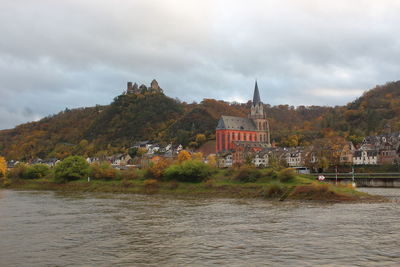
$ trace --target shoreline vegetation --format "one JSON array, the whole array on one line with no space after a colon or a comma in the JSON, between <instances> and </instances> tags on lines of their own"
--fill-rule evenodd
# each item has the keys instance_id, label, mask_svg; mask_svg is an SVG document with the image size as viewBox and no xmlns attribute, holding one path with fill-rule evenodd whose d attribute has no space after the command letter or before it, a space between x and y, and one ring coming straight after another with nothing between
<instances>
[{"instance_id":1,"label":"shoreline vegetation","mask_svg":"<svg viewBox=\"0 0 400 267\"><path fill-rule=\"evenodd\" d=\"M182 196L236 198L253 198L280 201L291 200L324 202L328 203L347 202L376 202L386 201L384 197L370 195L356 190L349 186L341 185L337 186L317 181L309 175L299 175L292 169L277 166L263 169L259 169L249 166L243 166L239 168L218 169L195 159L181 156L178 161L169 164L161 158L153 163L148 169L138 170L139 169L116 170L106 163L89 165L81 157L73 156L58 164L52 169L41 166L28 166L24 165L18 166L8 173L7 178L3 177L0 188L19 190L41 190L114 193L158 194Z\"/></svg>"}]
</instances>

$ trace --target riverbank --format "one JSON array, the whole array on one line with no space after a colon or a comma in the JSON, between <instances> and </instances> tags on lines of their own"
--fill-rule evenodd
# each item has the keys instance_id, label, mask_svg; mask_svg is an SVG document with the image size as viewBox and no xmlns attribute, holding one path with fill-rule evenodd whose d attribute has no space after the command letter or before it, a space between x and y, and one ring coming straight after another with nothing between
<instances>
[{"instance_id":1,"label":"riverbank","mask_svg":"<svg viewBox=\"0 0 400 267\"><path fill-rule=\"evenodd\" d=\"M10 180L9 184L3 188L18 190L41 190L91 192L116 193L141 194L163 194L167 195L209 197L232 198L248 198L267 199L280 201L289 200L300 200L324 202L375 202L386 201L383 197L370 195L345 186L336 186L324 183L318 182L306 176L297 176L294 180L285 183L272 179L266 179L250 183L244 183L227 180L223 180L216 177L200 183L187 183L172 181L166 182L158 181L153 179L141 180L116 180L112 181L96 180L89 181L85 180L79 180L66 183L58 183L50 179L14 179Z\"/></svg>"}]
</instances>

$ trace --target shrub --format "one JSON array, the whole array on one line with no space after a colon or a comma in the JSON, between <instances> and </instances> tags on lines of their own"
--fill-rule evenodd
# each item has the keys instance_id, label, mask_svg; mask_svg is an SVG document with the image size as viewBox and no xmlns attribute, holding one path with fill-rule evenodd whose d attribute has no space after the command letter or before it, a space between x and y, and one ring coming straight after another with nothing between
<instances>
[{"instance_id":1,"label":"shrub","mask_svg":"<svg viewBox=\"0 0 400 267\"><path fill-rule=\"evenodd\" d=\"M42 178L46 176L50 173L50 168L48 165L44 164L36 164L26 167L22 175L22 178L31 179L35 179Z\"/></svg>"},{"instance_id":2,"label":"shrub","mask_svg":"<svg viewBox=\"0 0 400 267\"><path fill-rule=\"evenodd\" d=\"M273 169L267 169L265 173L265 175L271 178L275 178L274 179L278 177L278 175L277 171L276 171Z\"/></svg>"},{"instance_id":3,"label":"shrub","mask_svg":"<svg viewBox=\"0 0 400 267\"><path fill-rule=\"evenodd\" d=\"M156 179L147 179L143 182L145 187L153 187L157 186L158 182Z\"/></svg>"},{"instance_id":4,"label":"shrub","mask_svg":"<svg viewBox=\"0 0 400 267\"><path fill-rule=\"evenodd\" d=\"M296 173L294 169L290 168L287 168L280 171L279 170L278 177L281 182L287 182L291 181L296 177Z\"/></svg>"},{"instance_id":5,"label":"shrub","mask_svg":"<svg viewBox=\"0 0 400 267\"><path fill-rule=\"evenodd\" d=\"M65 182L79 179L86 178L89 172L89 165L83 157L79 156L69 156L55 166L55 179L61 182Z\"/></svg>"},{"instance_id":6,"label":"shrub","mask_svg":"<svg viewBox=\"0 0 400 267\"><path fill-rule=\"evenodd\" d=\"M284 193L284 189L281 184L277 183L274 183L270 184L267 190L267 193L268 197L280 197Z\"/></svg>"},{"instance_id":7,"label":"shrub","mask_svg":"<svg viewBox=\"0 0 400 267\"><path fill-rule=\"evenodd\" d=\"M165 178L168 180L175 180L183 182L201 182L212 174L212 169L206 164L200 161L190 159L185 161L180 164L175 164L168 167L165 171Z\"/></svg>"},{"instance_id":8,"label":"shrub","mask_svg":"<svg viewBox=\"0 0 400 267\"><path fill-rule=\"evenodd\" d=\"M259 169L253 168L245 167L240 169L238 174L236 175L235 180L246 183L247 182L254 182L258 180L261 176L261 172Z\"/></svg>"},{"instance_id":9,"label":"shrub","mask_svg":"<svg viewBox=\"0 0 400 267\"><path fill-rule=\"evenodd\" d=\"M29 166L24 163L17 163L9 172L8 176L11 178L24 178L24 175L28 167Z\"/></svg>"},{"instance_id":10,"label":"shrub","mask_svg":"<svg viewBox=\"0 0 400 267\"><path fill-rule=\"evenodd\" d=\"M121 171L121 178L124 180L133 180L138 179L139 175L138 176L137 170L131 168L126 170Z\"/></svg>"},{"instance_id":11,"label":"shrub","mask_svg":"<svg viewBox=\"0 0 400 267\"><path fill-rule=\"evenodd\" d=\"M146 177L149 178L161 179L164 175L165 170L168 166L169 164L166 159L159 157L154 157L152 160L151 164L146 173Z\"/></svg>"},{"instance_id":12,"label":"shrub","mask_svg":"<svg viewBox=\"0 0 400 267\"><path fill-rule=\"evenodd\" d=\"M225 170L223 174L225 177L232 177L234 175L235 171L233 168L229 168Z\"/></svg>"},{"instance_id":13,"label":"shrub","mask_svg":"<svg viewBox=\"0 0 400 267\"><path fill-rule=\"evenodd\" d=\"M90 174L93 179L104 180L114 180L117 178L118 174L116 169L112 168L111 164L107 162L100 163L102 164L95 163L90 166Z\"/></svg>"}]
</instances>

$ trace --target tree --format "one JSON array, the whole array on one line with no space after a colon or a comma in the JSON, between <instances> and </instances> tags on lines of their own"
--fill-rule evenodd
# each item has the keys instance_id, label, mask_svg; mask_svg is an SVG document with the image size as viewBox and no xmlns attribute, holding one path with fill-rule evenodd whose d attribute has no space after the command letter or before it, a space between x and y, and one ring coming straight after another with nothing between
<instances>
[{"instance_id":1,"label":"tree","mask_svg":"<svg viewBox=\"0 0 400 267\"><path fill-rule=\"evenodd\" d=\"M136 155L139 157L142 157L146 152L147 154L147 149L145 148L138 148Z\"/></svg>"},{"instance_id":2,"label":"tree","mask_svg":"<svg viewBox=\"0 0 400 267\"><path fill-rule=\"evenodd\" d=\"M168 163L164 158L157 156L156 156L151 159L151 165L149 169L148 170L152 177L159 179L160 179L163 177L165 169L167 168L169 164Z\"/></svg>"},{"instance_id":3,"label":"tree","mask_svg":"<svg viewBox=\"0 0 400 267\"><path fill-rule=\"evenodd\" d=\"M5 158L0 156L0 177L5 177L6 175L7 168L7 164Z\"/></svg>"},{"instance_id":4,"label":"tree","mask_svg":"<svg viewBox=\"0 0 400 267\"><path fill-rule=\"evenodd\" d=\"M165 176L167 180L176 180L182 182L201 182L212 174L212 169L206 164L200 161L191 159L185 161L180 164L175 164L168 167L165 171Z\"/></svg>"},{"instance_id":5,"label":"tree","mask_svg":"<svg viewBox=\"0 0 400 267\"><path fill-rule=\"evenodd\" d=\"M28 166L24 173L23 174L23 178L30 179L35 179L42 178L49 174L50 173L50 169L48 165L44 164L33 164L35 165Z\"/></svg>"},{"instance_id":6,"label":"tree","mask_svg":"<svg viewBox=\"0 0 400 267\"><path fill-rule=\"evenodd\" d=\"M89 172L89 165L83 157L79 156L69 156L61 162L58 163L55 167L55 177L58 181L65 182L86 178Z\"/></svg>"},{"instance_id":7,"label":"tree","mask_svg":"<svg viewBox=\"0 0 400 267\"><path fill-rule=\"evenodd\" d=\"M200 152L195 152L197 153L193 153L192 158L198 160L202 161L203 159L203 154Z\"/></svg>"},{"instance_id":8,"label":"tree","mask_svg":"<svg viewBox=\"0 0 400 267\"><path fill-rule=\"evenodd\" d=\"M216 167L217 164L216 157L215 155L209 155L207 158L207 164L212 167Z\"/></svg>"},{"instance_id":9,"label":"tree","mask_svg":"<svg viewBox=\"0 0 400 267\"><path fill-rule=\"evenodd\" d=\"M131 147L130 149L129 147L128 154L129 154L131 158L133 158L137 155L138 151L138 148L136 147Z\"/></svg>"},{"instance_id":10,"label":"tree","mask_svg":"<svg viewBox=\"0 0 400 267\"><path fill-rule=\"evenodd\" d=\"M181 163L187 160L191 159L191 156L189 152L185 150L183 150L179 152L178 157L178 161Z\"/></svg>"},{"instance_id":11,"label":"tree","mask_svg":"<svg viewBox=\"0 0 400 267\"><path fill-rule=\"evenodd\" d=\"M196 140L196 142L199 146L205 142L206 140L206 136L203 134L197 134L196 137L195 142Z\"/></svg>"},{"instance_id":12,"label":"tree","mask_svg":"<svg viewBox=\"0 0 400 267\"><path fill-rule=\"evenodd\" d=\"M322 170L323 171L329 167L329 162L327 158L326 157L322 157L318 159L318 163L317 164L318 168Z\"/></svg>"},{"instance_id":13,"label":"tree","mask_svg":"<svg viewBox=\"0 0 400 267\"><path fill-rule=\"evenodd\" d=\"M97 163L93 163L90 167L90 174L93 179L113 180L117 178L117 170L113 168L109 162L102 162L101 164Z\"/></svg>"}]
</instances>

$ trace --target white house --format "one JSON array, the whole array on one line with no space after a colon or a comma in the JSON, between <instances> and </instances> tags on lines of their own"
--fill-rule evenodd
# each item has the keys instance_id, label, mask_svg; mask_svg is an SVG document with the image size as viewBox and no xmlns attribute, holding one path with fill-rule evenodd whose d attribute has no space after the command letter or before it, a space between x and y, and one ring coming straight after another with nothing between
<instances>
[{"instance_id":1,"label":"white house","mask_svg":"<svg viewBox=\"0 0 400 267\"><path fill-rule=\"evenodd\" d=\"M376 150L366 150L363 149L355 151L353 158L353 164L356 165L374 165L378 164L378 151Z\"/></svg>"},{"instance_id":2,"label":"white house","mask_svg":"<svg viewBox=\"0 0 400 267\"><path fill-rule=\"evenodd\" d=\"M267 152L259 152L261 153L256 153L253 159L252 158L252 163L257 167L264 167L268 166L269 158L269 156Z\"/></svg>"},{"instance_id":3,"label":"white house","mask_svg":"<svg viewBox=\"0 0 400 267\"><path fill-rule=\"evenodd\" d=\"M224 156L221 156L218 160L218 166L221 168L228 168L233 166L233 159L232 154L228 154Z\"/></svg>"}]
</instances>

